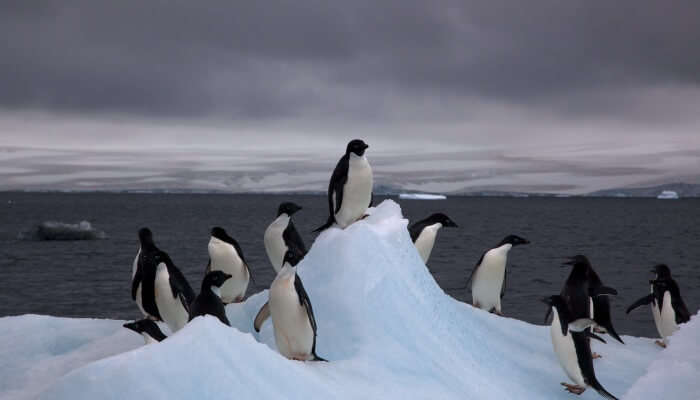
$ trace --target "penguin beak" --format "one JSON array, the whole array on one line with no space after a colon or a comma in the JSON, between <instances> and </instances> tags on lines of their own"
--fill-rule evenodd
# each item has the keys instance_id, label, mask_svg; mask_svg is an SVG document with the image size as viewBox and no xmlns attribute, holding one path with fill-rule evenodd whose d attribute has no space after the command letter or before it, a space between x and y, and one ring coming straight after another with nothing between
<instances>
[{"instance_id":1,"label":"penguin beak","mask_svg":"<svg viewBox=\"0 0 700 400\"><path fill-rule=\"evenodd\" d=\"M454 222L450 220L447 225L449 227L455 227L455 228L459 226Z\"/></svg>"},{"instance_id":2,"label":"penguin beak","mask_svg":"<svg viewBox=\"0 0 700 400\"><path fill-rule=\"evenodd\" d=\"M571 257L568 261L564 262L562 266L566 266L573 265L576 263L576 260L572 258Z\"/></svg>"},{"instance_id":3,"label":"penguin beak","mask_svg":"<svg viewBox=\"0 0 700 400\"><path fill-rule=\"evenodd\" d=\"M369 145L365 143L364 145L364 149L370 148L369 147Z\"/></svg>"},{"instance_id":4,"label":"penguin beak","mask_svg":"<svg viewBox=\"0 0 700 400\"><path fill-rule=\"evenodd\" d=\"M551 305L551 299L548 297L543 297L545 298L541 298L540 301L548 305Z\"/></svg>"},{"instance_id":5,"label":"penguin beak","mask_svg":"<svg viewBox=\"0 0 700 400\"><path fill-rule=\"evenodd\" d=\"M524 238L522 244L530 244L531 242L529 240L525 239Z\"/></svg>"}]
</instances>

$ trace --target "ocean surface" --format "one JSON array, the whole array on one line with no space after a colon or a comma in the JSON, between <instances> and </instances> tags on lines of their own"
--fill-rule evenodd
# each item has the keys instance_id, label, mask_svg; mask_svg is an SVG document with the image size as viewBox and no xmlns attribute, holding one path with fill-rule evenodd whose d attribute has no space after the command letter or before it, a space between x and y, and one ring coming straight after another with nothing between
<instances>
[{"instance_id":1,"label":"ocean surface","mask_svg":"<svg viewBox=\"0 0 700 400\"><path fill-rule=\"evenodd\" d=\"M223 226L241 245L256 281L249 286L249 294L266 289L275 277L263 247L263 231L275 217L278 203L292 200L304 208L293 218L309 248L315 236L310 231L325 221L327 202L322 196L195 194L18 193L0 193L0 316L30 313L75 317L132 319L141 317L130 297L131 266L138 247L137 230L144 225L153 229L157 245L168 253L198 291L208 258L207 249L210 227ZM542 325L546 306L539 301L544 296L559 293L571 267L561 267L566 257L581 254L588 256L604 283L617 289L620 295L612 299L614 324L620 334L655 337L656 333L650 311L645 306L626 316L624 309L638 298L648 293L651 266L663 262L669 265L691 313L697 313L700 297L700 199L669 200L596 198L509 198L453 197L439 201L397 200L409 220L418 220L434 212L444 212L460 225L458 229L441 229L428 266L439 285L450 295L461 301L470 302L471 296L464 283L483 250L494 246L507 234L517 234L530 240L532 244L513 249L509 254L508 283L502 311L509 317ZM44 241L20 240L18 234L48 220L74 224L87 220L94 228L105 232L106 240Z\"/></svg>"}]
</instances>

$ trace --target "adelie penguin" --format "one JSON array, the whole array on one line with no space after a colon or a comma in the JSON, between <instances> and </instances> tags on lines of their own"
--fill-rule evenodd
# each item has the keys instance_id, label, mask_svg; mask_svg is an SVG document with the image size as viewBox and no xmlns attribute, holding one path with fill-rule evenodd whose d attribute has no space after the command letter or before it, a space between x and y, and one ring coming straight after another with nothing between
<instances>
[{"instance_id":1,"label":"adelie penguin","mask_svg":"<svg viewBox=\"0 0 700 400\"><path fill-rule=\"evenodd\" d=\"M246 262L241 248L237 241L226 233L224 229L220 227L214 227L211 231L211 235L208 247L208 251L210 260L205 273L220 270L232 276L227 280L221 288L221 298L224 304L243 301L249 282L251 276L249 268Z\"/></svg>"},{"instance_id":2,"label":"adelie penguin","mask_svg":"<svg viewBox=\"0 0 700 400\"><path fill-rule=\"evenodd\" d=\"M570 313L568 305L562 296L551 296L542 300L550 306L553 317L550 331L553 348L561 366L567 375L574 383L570 384L564 382L560 383L567 391L579 395L589 386L598 392L602 397L613 400L617 398L605 390L596 377L593 365L593 357L590 347L589 336L602 340L590 332L590 327L596 323L589 318L574 318Z\"/></svg>"},{"instance_id":3,"label":"adelie penguin","mask_svg":"<svg viewBox=\"0 0 700 400\"><path fill-rule=\"evenodd\" d=\"M296 267L302 258L301 254L289 250L284 256L282 269L272 283L269 292L269 302L261 309L254 322L254 329L259 332L262 324L267 317L271 317L276 345L280 353L288 359L304 361L327 361L316 355L316 346L317 326L311 302L301 280L296 273Z\"/></svg>"},{"instance_id":4,"label":"adelie penguin","mask_svg":"<svg viewBox=\"0 0 700 400\"><path fill-rule=\"evenodd\" d=\"M636 308L642 305L651 305L651 310L657 330L662 340L657 340L655 344L665 348L668 343L668 337L679 329L678 325L689 321L690 314L681 296L679 286L671 276L670 268L664 264L658 264L651 271L657 275L655 279L649 281L651 288L651 293L633 303L626 311L628 314Z\"/></svg>"},{"instance_id":5,"label":"adelie penguin","mask_svg":"<svg viewBox=\"0 0 700 400\"><path fill-rule=\"evenodd\" d=\"M336 223L342 230L364 216L372 201L373 175L371 167L365 155L365 151L369 147L363 140L355 139L348 143L345 154L339 160L333 172L329 183L328 194L329 215L325 224L315 230L317 232L326 229Z\"/></svg>"},{"instance_id":6,"label":"adelie penguin","mask_svg":"<svg viewBox=\"0 0 700 400\"><path fill-rule=\"evenodd\" d=\"M296 204L291 202L285 202L279 205L276 219L268 226L264 234L264 244L267 255L276 273L278 273L282 266L282 261L287 250L294 250L299 251L302 255L306 254L307 250L302 238L296 229L292 221L292 216L302 208Z\"/></svg>"},{"instance_id":7,"label":"adelie penguin","mask_svg":"<svg viewBox=\"0 0 700 400\"><path fill-rule=\"evenodd\" d=\"M509 235L502 240L497 246L484 252L479 260L476 264L466 283L472 282L471 289L473 301L473 305L478 308L503 316L501 309L501 299L505 295L507 274L506 267L508 253L513 247L530 243L529 241L521 237L514 235Z\"/></svg>"},{"instance_id":8,"label":"adelie penguin","mask_svg":"<svg viewBox=\"0 0 700 400\"><path fill-rule=\"evenodd\" d=\"M144 317L159 320L159 316L150 314L143 308L142 297L143 275L144 271L138 278L138 283L136 275L143 248L146 251L151 252L156 248L153 241L152 232L147 228L141 228L138 233L140 246L132 265L132 300L134 300ZM152 279L156 278L154 271Z\"/></svg>"},{"instance_id":9,"label":"adelie penguin","mask_svg":"<svg viewBox=\"0 0 700 400\"><path fill-rule=\"evenodd\" d=\"M166 337L155 322L149 319L144 319L136 321L130 322L124 324L123 327L131 330L139 334L144 338L145 344L149 344L159 342L165 339Z\"/></svg>"},{"instance_id":10,"label":"adelie penguin","mask_svg":"<svg viewBox=\"0 0 700 400\"><path fill-rule=\"evenodd\" d=\"M156 266L155 293L155 301L162 320L165 322L173 333L183 328L189 320L189 305L195 298L195 293L180 270L174 264L166 252L160 251L154 258Z\"/></svg>"},{"instance_id":11,"label":"adelie penguin","mask_svg":"<svg viewBox=\"0 0 700 400\"><path fill-rule=\"evenodd\" d=\"M434 213L428 217L413 224L409 227L409 231L411 238L421 257L426 265L430 256L439 230L443 227L457 227L457 224L452 221L448 216L442 213Z\"/></svg>"},{"instance_id":12,"label":"adelie penguin","mask_svg":"<svg viewBox=\"0 0 700 400\"><path fill-rule=\"evenodd\" d=\"M203 280L200 293L193 302L190 307L190 321L198 316L209 315L215 316L225 325L230 326L230 322L227 318L224 305L220 298L220 287L232 276L221 271L212 271L207 274Z\"/></svg>"},{"instance_id":13,"label":"adelie penguin","mask_svg":"<svg viewBox=\"0 0 700 400\"><path fill-rule=\"evenodd\" d=\"M165 321L173 333L186 324L188 317L188 306L195 296L194 292L182 273L173 263L168 254L157 247L154 242L152 232L147 228L143 228L139 231L140 247L136 268L132 282L132 297L143 311L147 318L158 321Z\"/></svg>"},{"instance_id":14,"label":"adelie penguin","mask_svg":"<svg viewBox=\"0 0 700 400\"><path fill-rule=\"evenodd\" d=\"M571 272L564 285L561 294L569 308L572 319L589 318L594 320L600 332L606 332L621 343L624 344L612 325L609 298L605 295L617 295L617 290L604 286L587 257L583 255L575 255L562 265L567 266L573 266Z\"/></svg>"}]
</instances>

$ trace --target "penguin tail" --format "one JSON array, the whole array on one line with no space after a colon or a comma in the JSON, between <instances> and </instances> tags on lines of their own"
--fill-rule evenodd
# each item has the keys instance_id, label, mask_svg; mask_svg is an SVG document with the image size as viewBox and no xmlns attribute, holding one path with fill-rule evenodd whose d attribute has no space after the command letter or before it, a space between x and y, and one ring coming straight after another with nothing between
<instances>
[{"instance_id":1,"label":"penguin tail","mask_svg":"<svg viewBox=\"0 0 700 400\"><path fill-rule=\"evenodd\" d=\"M335 219L333 215L330 215L327 220L326 223L319 227L313 230L312 232L317 233L315 232L320 232L328 228L333 225L334 222L335 224Z\"/></svg>"},{"instance_id":2,"label":"penguin tail","mask_svg":"<svg viewBox=\"0 0 700 400\"><path fill-rule=\"evenodd\" d=\"M314 352L313 357L310 361L317 362L327 362L329 361L325 359L320 357L316 354Z\"/></svg>"},{"instance_id":3,"label":"penguin tail","mask_svg":"<svg viewBox=\"0 0 700 400\"><path fill-rule=\"evenodd\" d=\"M619 400L619 399L610 393L600 384L595 377L590 381L590 386L598 392L598 394L604 398L611 400Z\"/></svg>"}]
</instances>

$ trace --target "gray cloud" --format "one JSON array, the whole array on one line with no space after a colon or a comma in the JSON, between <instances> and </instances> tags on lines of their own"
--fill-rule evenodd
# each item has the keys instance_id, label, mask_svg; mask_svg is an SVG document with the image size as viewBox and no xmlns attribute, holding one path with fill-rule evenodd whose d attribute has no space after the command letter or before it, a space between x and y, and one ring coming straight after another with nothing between
<instances>
[{"instance_id":1,"label":"gray cloud","mask_svg":"<svg viewBox=\"0 0 700 400\"><path fill-rule=\"evenodd\" d=\"M700 36L700 7L697 2L619 1L539 1L524 3L508 1L308 1L248 2L216 1L96 2L87 1L5 2L0 6L0 31L5 45L2 51L0 105L8 109L35 108L62 111L123 113L150 116L209 116L237 120L261 120L296 117L385 120L405 102L414 107L423 100L449 102L455 118L476 99L549 108L578 113L615 111L601 106L600 95L617 103L616 92L660 86L695 87L700 83L700 54L696 51Z\"/></svg>"}]
</instances>

